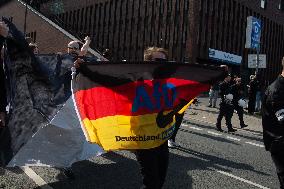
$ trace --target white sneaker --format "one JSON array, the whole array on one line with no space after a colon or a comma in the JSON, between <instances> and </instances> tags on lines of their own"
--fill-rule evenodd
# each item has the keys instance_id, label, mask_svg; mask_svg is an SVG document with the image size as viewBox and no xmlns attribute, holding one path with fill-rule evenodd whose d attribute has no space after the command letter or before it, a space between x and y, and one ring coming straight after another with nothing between
<instances>
[{"instance_id":1,"label":"white sneaker","mask_svg":"<svg viewBox=\"0 0 284 189\"><path fill-rule=\"evenodd\" d=\"M174 142L172 141L174 140L169 139L168 142L168 147L172 148L173 147L177 147L180 145L178 143Z\"/></svg>"}]
</instances>

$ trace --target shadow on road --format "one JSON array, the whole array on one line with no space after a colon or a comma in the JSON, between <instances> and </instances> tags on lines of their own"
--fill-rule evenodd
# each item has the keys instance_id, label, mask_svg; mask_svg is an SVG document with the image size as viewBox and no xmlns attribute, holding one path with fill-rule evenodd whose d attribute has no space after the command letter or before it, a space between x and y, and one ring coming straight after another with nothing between
<instances>
[{"instance_id":1,"label":"shadow on road","mask_svg":"<svg viewBox=\"0 0 284 189\"><path fill-rule=\"evenodd\" d=\"M229 133L232 135L237 136L251 140L257 141L259 142L263 142L262 135L260 137L262 138L257 137L249 136L243 134L239 134L237 130L235 133ZM184 123L192 125L194 125L201 128L210 129L212 130L214 128L211 126L209 126L202 124L195 123L191 121L184 121ZM208 136L210 136L209 134Z\"/></svg>"},{"instance_id":2,"label":"shadow on road","mask_svg":"<svg viewBox=\"0 0 284 189\"><path fill-rule=\"evenodd\" d=\"M191 157L196 160L192 161L191 159L191 164L193 163L192 167L196 167L193 169L199 169L204 170L212 168L212 167L226 172L231 172L231 169L229 169L230 168L245 170L254 172L255 173L263 175L268 176L269 174L259 171L255 170L254 167L243 163L239 163L222 158L215 156L210 155L202 153L189 149L182 147L177 147L176 149L185 153L195 156L197 158ZM226 168L224 167L228 167L228 170L227 168ZM198 165L198 167L195 166Z\"/></svg>"},{"instance_id":3,"label":"shadow on road","mask_svg":"<svg viewBox=\"0 0 284 189\"><path fill-rule=\"evenodd\" d=\"M25 173L18 167L0 167L0 176L5 175L6 172L8 171L15 174L20 174L18 175Z\"/></svg>"},{"instance_id":4,"label":"shadow on road","mask_svg":"<svg viewBox=\"0 0 284 189\"><path fill-rule=\"evenodd\" d=\"M84 161L76 163L71 167L75 175L75 180L70 180L66 179L55 182L48 184L54 189L60 189L64 188L73 189L104 189L108 188L119 189L135 189L139 188L142 184L142 180L139 171L139 166L135 160L127 158L121 155L116 153L111 152L104 155L104 158L111 160L114 163L104 164L97 164L93 162L89 161ZM192 188L192 179L188 176L187 171L191 169L188 164L188 158L187 158L173 154L170 154L170 161L179 162L178 167L177 164L172 165L170 162L166 182L163 188L168 189L176 188L187 189ZM41 189L39 186L37 189Z\"/></svg>"},{"instance_id":5,"label":"shadow on road","mask_svg":"<svg viewBox=\"0 0 284 189\"><path fill-rule=\"evenodd\" d=\"M138 165L136 161L116 153L111 152L104 155L103 157L110 161L107 163L99 164L89 161L84 161L75 163L72 168L76 178L75 180L70 180L66 179L55 182L49 184L52 188L57 189L67 188L70 189L95 189L109 188L120 189L133 189L140 188L142 183ZM219 157L206 154L182 147L180 147L173 149L179 151L185 155L181 155L174 153L170 153L170 157L168 172L165 184L163 188L168 189L176 188L183 189L192 189L192 179L190 175L190 171L197 170L208 170L212 171L212 168L228 172L231 172L232 168L250 171L262 175L269 175L263 172L255 170L252 166L243 163L239 163ZM101 156L96 158L102 158ZM36 188L40 189L40 187Z\"/></svg>"},{"instance_id":6,"label":"shadow on road","mask_svg":"<svg viewBox=\"0 0 284 189\"><path fill-rule=\"evenodd\" d=\"M76 163L72 166L76 179L72 180L65 179L49 184L52 188L57 189L67 188L70 189L77 189L81 188L88 189L94 188L99 189L103 188L126 189L135 189L141 187L141 177L139 173L139 167L135 160L127 158L117 153L109 153L104 157L112 161L112 163L106 164L99 164L89 161L84 161ZM191 157L182 156L174 153L170 153L170 158L168 172L165 184L164 189L180 188L181 189L188 189L192 188L192 179L189 173L194 170L209 170L216 169L228 172L231 172L231 169L239 169L254 172L263 175L269 175L267 174L256 170L251 166L243 163L239 163L215 156L202 153L189 149L179 147L174 150L177 150L191 156Z\"/></svg>"},{"instance_id":7,"label":"shadow on road","mask_svg":"<svg viewBox=\"0 0 284 189\"><path fill-rule=\"evenodd\" d=\"M193 131L180 128L179 131L185 132L188 133L197 135L203 137L212 139L220 142L224 142L237 145L241 145L240 144L235 142L231 140L229 140L225 138L217 137L210 135L202 133L195 132Z\"/></svg>"}]
</instances>

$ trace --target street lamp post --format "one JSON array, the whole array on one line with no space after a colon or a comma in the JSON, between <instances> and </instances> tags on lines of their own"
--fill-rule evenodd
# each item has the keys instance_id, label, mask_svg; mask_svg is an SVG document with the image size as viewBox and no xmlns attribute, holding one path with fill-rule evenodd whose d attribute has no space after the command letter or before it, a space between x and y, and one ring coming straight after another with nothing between
<instances>
[{"instance_id":1,"label":"street lamp post","mask_svg":"<svg viewBox=\"0 0 284 189\"><path fill-rule=\"evenodd\" d=\"M257 50L257 55L256 66L256 70L255 74L257 77L259 69L259 65L260 59L259 61L260 48L260 44L259 44L256 50Z\"/></svg>"},{"instance_id":2,"label":"street lamp post","mask_svg":"<svg viewBox=\"0 0 284 189\"><path fill-rule=\"evenodd\" d=\"M27 12L28 8L27 3L28 5L28 0L26 0L25 3L25 10L24 23L24 37L26 34L26 28L27 16Z\"/></svg>"}]
</instances>

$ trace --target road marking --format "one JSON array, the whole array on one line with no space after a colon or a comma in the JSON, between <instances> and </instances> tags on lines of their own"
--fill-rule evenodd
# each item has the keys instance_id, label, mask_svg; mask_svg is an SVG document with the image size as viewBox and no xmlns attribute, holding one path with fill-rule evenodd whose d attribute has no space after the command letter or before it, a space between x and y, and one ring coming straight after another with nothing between
<instances>
[{"instance_id":1,"label":"road marking","mask_svg":"<svg viewBox=\"0 0 284 189\"><path fill-rule=\"evenodd\" d=\"M229 139L237 141L241 141L241 139L228 136L225 137L228 139Z\"/></svg>"},{"instance_id":2,"label":"road marking","mask_svg":"<svg viewBox=\"0 0 284 189\"><path fill-rule=\"evenodd\" d=\"M251 142L245 142L246 144L250 144L255 146L262 147L263 149L264 145L263 145Z\"/></svg>"},{"instance_id":3,"label":"road marking","mask_svg":"<svg viewBox=\"0 0 284 189\"><path fill-rule=\"evenodd\" d=\"M207 133L218 136L221 136L222 134L210 131L207 131Z\"/></svg>"},{"instance_id":4,"label":"road marking","mask_svg":"<svg viewBox=\"0 0 284 189\"><path fill-rule=\"evenodd\" d=\"M182 124L181 126L190 128L191 129L199 131L203 131L204 130L197 127L194 127L186 125L187 124Z\"/></svg>"},{"instance_id":5,"label":"road marking","mask_svg":"<svg viewBox=\"0 0 284 189\"><path fill-rule=\"evenodd\" d=\"M34 172L31 168L27 166L24 166L19 168L22 169L27 175L29 177L40 187L43 189L54 189L48 185L41 177Z\"/></svg>"},{"instance_id":6,"label":"road marking","mask_svg":"<svg viewBox=\"0 0 284 189\"><path fill-rule=\"evenodd\" d=\"M254 186L262 189L269 189L269 188L258 184L242 178L231 174L226 172L215 169L214 170L221 174L234 178L238 180Z\"/></svg>"},{"instance_id":7,"label":"road marking","mask_svg":"<svg viewBox=\"0 0 284 189\"><path fill-rule=\"evenodd\" d=\"M189 128L196 130L202 131L203 129L198 128L196 127L192 127L190 126Z\"/></svg>"},{"instance_id":8,"label":"road marking","mask_svg":"<svg viewBox=\"0 0 284 189\"><path fill-rule=\"evenodd\" d=\"M191 129L200 131L204 129L202 129L197 127L189 126L189 124L184 124L183 122L182 126L186 127ZM263 145L252 142L246 142L244 143L259 147L263 148L265 146ZM226 136L227 139L232 139L230 140L239 141L240 143L241 139L229 136ZM210 131L207 131L207 133L217 136L222 136L222 134Z\"/></svg>"}]
</instances>

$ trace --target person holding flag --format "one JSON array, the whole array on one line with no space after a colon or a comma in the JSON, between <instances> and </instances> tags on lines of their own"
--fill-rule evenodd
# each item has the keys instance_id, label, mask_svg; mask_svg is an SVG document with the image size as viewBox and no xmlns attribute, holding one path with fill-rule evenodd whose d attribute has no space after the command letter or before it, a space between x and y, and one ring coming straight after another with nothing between
<instances>
[{"instance_id":1,"label":"person holding flag","mask_svg":"<svg viewBox=\"0 0 284 189\"><path fill-rule=\"evenodd\" d=\"M140 165L140 171L142 175L143 185L142 189L143 188L156 188L154 189L162 188L163 184L164 184L167 172L169 159L169 153L168 144L165 140L165 142L159 146L155 148L147 149L140 149L135 151L135 153L137 160ZM148 47L144 52L144 61L168 61L168 53L165 49L156 47Z\"/></svg>"},{"instance_id":2,"label":"person holding flag","mask_svg":"<svg viewBox=\"0 0 284 189\"><path fill-rule=\"evenodd\" d=\"M95 143L102 147L105 151L122 150L130 150L134 152L139 163L143 181L143 188L149 188L160 189L164 184L167 173L169 157L168 141L175 131L176 115L183 113L186 108L193 100L199 94L208 90L211 84L215 82L224 76L224 69L214 66L168 62L168 55L166 49L155 47L149 47L144 52L144 62L99 62L81 64L84 60L78 59L73 63L77 69L78 74L73 74L72 86L73 98L77 112L86 140L91 143Z\"/></svg>"}]
</instances>

